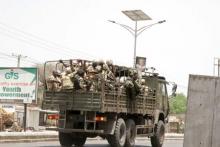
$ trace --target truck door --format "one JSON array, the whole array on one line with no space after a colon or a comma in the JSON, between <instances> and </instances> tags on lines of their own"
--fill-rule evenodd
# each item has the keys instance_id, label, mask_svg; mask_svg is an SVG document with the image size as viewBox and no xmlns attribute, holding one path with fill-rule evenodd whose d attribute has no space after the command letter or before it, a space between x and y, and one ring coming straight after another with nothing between
<instances>
[{"instance_id":1,"label":"truck door","mask_svg":"<svg viewBox=\"0 0 220 147\"><path fill-rule=\"evenodd\" d=\"M160 110L161 110L165 113L165 117L167 115L169 110L168 99L167 92L166 83L161 81L160 83L159 81L159 106Z\"/></svg>"}]
</instances>

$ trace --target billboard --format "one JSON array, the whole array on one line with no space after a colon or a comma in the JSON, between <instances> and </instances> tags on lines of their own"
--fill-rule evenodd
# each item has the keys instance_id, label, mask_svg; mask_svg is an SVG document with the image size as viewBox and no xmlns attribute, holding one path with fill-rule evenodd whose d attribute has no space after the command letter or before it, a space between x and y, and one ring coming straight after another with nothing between
<instances>
[{"instance_id":1,"label":"billboard","mask_svg":"<svg viewBox=\"0 0 220 147\"><path fill-rule=\"evenodd\" d=\"M23 100L27 99L36 100L37 89L38 73L37 68L16 68L4 67L0 67L0 100Z\"/></svg>"}]
</instances>

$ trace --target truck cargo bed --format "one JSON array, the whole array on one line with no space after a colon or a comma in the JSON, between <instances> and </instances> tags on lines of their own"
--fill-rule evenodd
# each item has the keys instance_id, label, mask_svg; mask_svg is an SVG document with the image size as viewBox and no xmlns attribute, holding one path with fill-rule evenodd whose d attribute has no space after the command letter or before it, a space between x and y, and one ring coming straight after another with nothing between
<instances>
[{"instance_id":1,"label":"truck cargo bed","mask_svg":"<svg viewBox=\"0 0 220 147\"><path fill-rule=\"evenodd\" d=\"M131 102L129 98L124 94L122 94L119 96L114 92L107 92L103 94L100 92L90 92L80 91L67 90L63 91L55 92L50 91L46 91L45 94L43 105L43 109L58 110L65 110L63 109L72 110L91 111L106 112L127 113L134 113L149 114L153 114L154 111L156 106L156 97L151 94L150 94L146 97L140 95L136 97L135 101L131 101L133 102L135 106L135 111L134 109L132 110L130 106Z\"/></svg>"}]
</instances>

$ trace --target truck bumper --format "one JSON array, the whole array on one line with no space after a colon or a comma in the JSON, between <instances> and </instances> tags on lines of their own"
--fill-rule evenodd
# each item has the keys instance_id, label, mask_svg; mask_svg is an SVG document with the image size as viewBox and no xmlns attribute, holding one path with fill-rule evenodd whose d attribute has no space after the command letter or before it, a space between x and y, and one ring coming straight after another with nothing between
<instances>
[{"instance_id":1,"label":"truck bumper","mask_svg":"<svg viewBox=\"0 0 220 147\"><path fill-rule=\"evenodd\" d=\"M104 130L91 130L77 129L70 129L56 128L46 128L46 130L55 131L57 131L67 133L79 132L82 133L88 133L103 134L104 132Z\"/></svg>"}]
</instances>

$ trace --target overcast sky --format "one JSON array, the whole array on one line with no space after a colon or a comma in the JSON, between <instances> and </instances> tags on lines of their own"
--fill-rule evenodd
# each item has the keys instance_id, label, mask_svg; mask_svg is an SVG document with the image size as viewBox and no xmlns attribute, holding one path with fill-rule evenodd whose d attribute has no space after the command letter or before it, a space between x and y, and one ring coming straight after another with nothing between
<instances>
[{"instance_id":1,"label":"overcast sky","mask_svg":"<svg viewBox=\"0 0 220 147\"><path fill-rule=\"evenodd\" d=\"M142 33L137 40L137 56L143 56L147 58L147 66L154 66L160 74L166 76L168 81L175 81L179 86L178 92L187 92L188 74L194 74L213 75L213 59L220 56L220 1L216 0L118 0L18 0L0 0L0 60L1 66L16 66L16 59L10 57L12 53L21 54L28 57L21 61L21 66L30 66L37 62L43 62L47 60L52 60L76 58L103 59L112 59L115 63L123 65L132 66L133 62L134 38L127 30L115 24L109 22L106 20L114 20L120 23L134 27L134 23L120 11L129 10L140 9L152 18L152 20L137 23L139 28L146 25L165 19L167 23L153 26Z\"/></svg>"}]
</instances>

